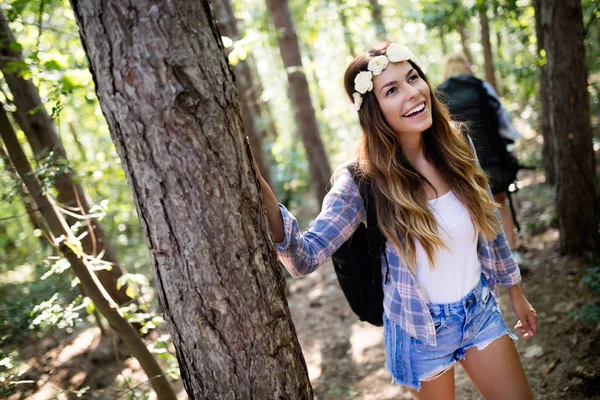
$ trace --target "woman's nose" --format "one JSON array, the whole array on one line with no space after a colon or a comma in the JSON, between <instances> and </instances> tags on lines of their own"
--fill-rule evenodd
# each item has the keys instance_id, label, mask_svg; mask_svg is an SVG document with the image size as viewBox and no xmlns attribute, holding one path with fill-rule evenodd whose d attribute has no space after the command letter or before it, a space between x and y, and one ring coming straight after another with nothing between
<instances>
[{"instance_id":1,"label":"woman's nose","mask_svg":"<svg viewBox=\"0 0 600 400\"><path fill-rule=\"evenodd\" d=\"M411 100L412 100L418 96L420 94L419 93L418 89L411 85L407 83L407 88L405 92L406 94L405 99L406 101Z\"/></svg>"}]
</instances>

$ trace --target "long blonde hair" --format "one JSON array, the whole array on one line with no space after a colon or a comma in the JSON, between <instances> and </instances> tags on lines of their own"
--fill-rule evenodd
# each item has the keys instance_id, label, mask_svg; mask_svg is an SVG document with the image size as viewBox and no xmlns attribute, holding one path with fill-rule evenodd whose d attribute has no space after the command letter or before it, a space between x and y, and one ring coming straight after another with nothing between
<instances>
[{"instance_id":1,"label":"long blonde hair","mask_svg":"<svg viewBox=\"0 0 600 400\"><path fill-rule=\"evenodd\" d=\"M412 271L416 270L416 239L420 242L433 266L435 251L444 245L439 236L436 219L428 207L424 189L426 184L432 187L431 183L410 164L403 153L399 138L386 121L372 90L363 96L363 103L357 115L363 132L357 155L359 169L370 182L375 202L378 225L385 237L398 249L403 260ZM434 166L468 210L477 232L490 239L495 238L500 228L495 212L496 205L487 194L488 182L486 176L476 165L474 156L463 135L450 125L450 116L443 104L435 97L428 79L417 64L408 61L430 88L433 125L423 133L423 149L425 156ZM354 92L354 79L360 71L365 71L370 60L378 55L385 55L389 42L382 42L364 54L357 56L347 68L344 79L345 89L351 100Z\"/></svg>"},{"instance_id":2,"label":"long blonde hair","mask_svg":"<svg viewBox=\"0 0 600 400\"><path fill-rule=\"evenodd\" d=\"M453 76L465 74L473 75L470 65L465 55L461 53L455 53L447 56L445 60L443 75L444 81L448 79Z\"/></svg>"}]
</instances>

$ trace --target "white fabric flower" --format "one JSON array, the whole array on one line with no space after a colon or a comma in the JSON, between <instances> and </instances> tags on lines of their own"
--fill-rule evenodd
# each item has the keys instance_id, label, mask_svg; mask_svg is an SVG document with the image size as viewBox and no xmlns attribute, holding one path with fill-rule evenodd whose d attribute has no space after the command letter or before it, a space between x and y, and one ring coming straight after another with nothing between
<instances>
[{"instance_id":1,"label":"white fabric flower","mask_svg":"<svg viewBox=\"0 0 600 400\"><path fill-rule=\"evenodd\" d=\"M355 84L355 90L361 94L365 94L367 91L371 91L373 88L372 77L372 73L369 71L361 71L355 78L354 82Z\"/></svg>"},{"instance_id":2,"label":"white fabric flower","mask_svg":"<svg viewBox=\"0 0 600 400\"><path fill-rule=\"evenodd\" d=\"M385 55L380 55L382 56L377 56L372 59L369 63L368 66L368 70L372 72L374 76L381 74L383 70L388 66L389 60Z\"/></svg>"},{"instance_id":3,"label":"white fabric flower","mask_svg":"<svg viewBox=\"0 0 600 400\"><path fill-rule=\"evenodd\" d=\"M363 101L362 95L360 93L354 92L353 95L354 103L354 107L356 111L359 111Z\"/></svg>"},{"instance_id":4,"label":"white fabric flower","mask_svg":"<svg viewBox=\"0 0 600 400\"><path fill-rule=\"evenodd\" d=\"M386 54L390 62L397 62L409 60L412 56L411 51L405 46L395 43L393 43L388 46Z\"/></svg>"}]
</instances>

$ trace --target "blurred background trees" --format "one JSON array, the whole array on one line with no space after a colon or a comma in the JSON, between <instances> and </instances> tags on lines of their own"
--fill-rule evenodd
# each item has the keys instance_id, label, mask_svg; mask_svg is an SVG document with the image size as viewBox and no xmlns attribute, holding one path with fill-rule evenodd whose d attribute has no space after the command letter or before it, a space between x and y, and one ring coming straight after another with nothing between
<instances>
[{"instance_id":1,"label":"blurred background trees","mask_svg":"<svg viewBox=\"0 0 600 400\"><path fill-rule=\"evenodd\" d=\"M563 253L589 254L597 249L598 215L598 152L600 141L600 14L598 1L496 0L368 0L268 0L214 0L213 9L238 86L246 130L252 141L263 175L269 176L281 202L294 211L304 225L317 213L331 171L350 156L360 134L355 112L342 87L343 72L351 58L385 37L406 45L419 57L434 84L441 83L442 60L447 53L464 52L472 62L475 74L495 85L518 130L524 134L515 147L522 163L545 172L545 179L554 192L558 210L544 223L560 228ZM125 174L98 103L84 48L81 44L71 5L65 0L3 0L0 30L0 100L45 192L56 200L73 231L85 241L95 238L84 251L95 257L98 276L109 275L105 287L130 321L136 323L169 374L177 376L177 366L158 311L149 255ZM0 331L0 397L18 389L8 382L18 380L18 358L14 352L24 338L61 330L72 330L94 316L94 304L82 296L69 270L69 264L47 239L40 212L10 163L4 145L0 154ZM273 22L275 6L287 8L287 27ZM114 391L128 389L115 382ZM559 12L558 6L569 7L569 12Z\"/></svg>"}]
</instances>

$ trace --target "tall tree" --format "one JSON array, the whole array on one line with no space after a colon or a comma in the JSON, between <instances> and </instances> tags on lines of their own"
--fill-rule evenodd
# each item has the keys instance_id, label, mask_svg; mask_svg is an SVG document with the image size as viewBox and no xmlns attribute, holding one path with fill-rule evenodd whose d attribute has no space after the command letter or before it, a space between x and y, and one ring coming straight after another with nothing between
<instances>
[{"instance_id":1,"label":"tall tree","mask_svg":"<svg viewBox=\"0 0 600 400\"><path fill-rule=\"evenodd\" d=\"M375 26L377 38L381 41L388 39L387 34L383 18L381 5L380 5L378 0L369 0L372 18Z\"/></svg>"},{"instance_id":2,"label":"tall tree","mask_svg":"<svg viewBox=\"0 0 600 400\"><path fill-rule=\"evenodd\" d=\"M348 20L347 11L349 6L345 1L341 0L336 0L337 10L343 30L344 36L344 41L349 54L353 57L357 55Z\"/></svg>"},{"instance_id":3,"label":"tall tree","mask_svg":"<svg viewBox=\"0 0 600 400\"><path fill-rule=\"evenodd\" d=\"M285 297L285 281L277 261L256 181L242 143L242 119L238 95L208 0L142 1L127 3L117 0L72 0L73 6L101 105L132 191L149 248L161 306L175 345L185 389L191 399L311 399L312 391Z\"/></svg>"},{"instance_id":4,"label":"tall tree","mask_svg":"<svg viewBox=\"0 0 600 400\"><path fill-rule=\"evenodd\" d=\"M251 71L250 64L251 54L244 60L239 60L233 68L240 96L245 132L249 138L253 148L256 161L262 175L271 187L272 183L269 164L265 159L264 150L262 140L265 135L265 131L260 129L256 120L259 115L260 109L254 106L259 102L260 92L254 90L254 80L255 74ZM234 42L242 39L232 7L229 0L215 0L212 2L219 29L222 35L228 37Z\"/></svg>"},{"instance_id":5,"label":"tall tree","mask_svg":"<svg viewBox=\"0 0 600 400\"><path fill-rule=\"evenodd\" d=\"M53 152L58 160L68 161L65 150L51 118L47 112L42 101L37 88L30 79L24 79L23 73L26 66L23 55L10 29L8 21L4 13L0 11L0 69L13 96L13 101L16 107L14 116L27 138L36 158L40 159ZM109 294L120 306L133 300L127 295L127 284L117 290L117 281L123 274L123 270L112 247L109 242L99 221L95 218L89 218L87 226L81 230L87 230L88 234L82 240L85 252L95 256L103 254L102 260L112 265L111 269L103 269L95 272ZM82 186L74 182L72 173L68 170L56 176L54 183L58 193L58 201L64 206L77 210L83 217L89 213L90 206ZM79 219L67 214L67 223L72 227Z\"/></svg>"},{"instance_id":6,"label":"tall tree","mask_svg":"<svg viewBox=\"0 0 600 400\"><path fill-rule=\"evenodd\" d=\"M556 170L554 140L550 127L547 80L547 62L544 41L544 33L542 28L541 15L541 6L542 0L534 0L533 4L535 15L535 26L537 43L539 81L539 91L540 109L539 126L543 139L543 144L542 153L546 182L552 185L556 184Z\"/></svg>"},{"instance_id":7,"label":"tall tree","mask_svg":"<svg viewBox=\"0 0 600 400\"><path fill-rule=\"evenodd\" d=\"M320 135L320 131L315 114L310 95L306 75L302 63L299 44L287 0L267 0L267 7L274 23L281 56L287 72L291 102L294 109L296 123L306 150L310 173L312 190L317 197L318 204L321 204L326 193L331 174L327 154Z\"/></svg>"},{"instance_id":8,"label":"tall tree","mask_svg":"<svg viewBox=\"0 0 600 400\"><path fill-rule=\"evenodd\" d=\"M497 86L495 76L490 36L489 19L487 15L488 6L485 0L478 1L477 7L480 20L481 32L481 39L484 57L484 65L486 81L492 85L496 90Z\"/></svg>"},{"instance_id":9,"label":"tall tree","mask_svg":"<svg viewBox=\"0 0 600 400\"><path fill-rule=\"evenodd\" d=\"M547 59L547 76L550 124L556 152L555 166L557 185L557 202L560 236L560 248L563 253L574 254L600 250L600 242L598 226L600 218L600 204L598 197L589 109L589 102L585 64L584 33L580 0L544 0L541 4L541 22Z\"/></svg>"},{"instance_id":10,"label":"tall tree","mask_svg":"<svg viewBox=\"0 0 600 400\"><path fill-rule=\"evenodd\" d=\"M465 55L470 64L474 64L474 59L470 50L469 43L468 33L466 27L466 21L463 19L459 19L456 23L457 30L459 34L462 48Z\"/></svg>"},{"instance_id":11,"label":"tall tree","mask_svg":"<svg viewBox=\"0 0 600 400\"><path fill-rule=\"evenodd\" d=\"M11 163L26 186L41 214L41 218L44 222L43 226L47 229L47 235L55 238L52 242L69 262L72 270L80 282L83 293L93 301L95 306L105 317L113 329L140 363L157 395L160 400L175 400L176 396L173 389L153 355L148 349L136 331L122 315L117 305L110 297L94 274L86 256L81 250L81 243L73 233L51 197L43 191L41 184L34 174L27 158L10 123L2 104L0 104L0 136L6 145L7 150Z\"/></svg>"}]
</instances>

